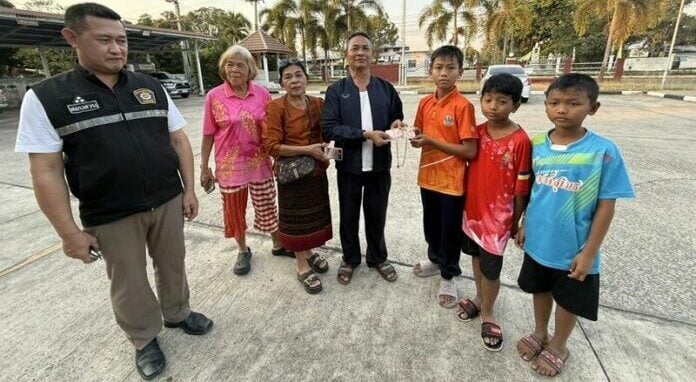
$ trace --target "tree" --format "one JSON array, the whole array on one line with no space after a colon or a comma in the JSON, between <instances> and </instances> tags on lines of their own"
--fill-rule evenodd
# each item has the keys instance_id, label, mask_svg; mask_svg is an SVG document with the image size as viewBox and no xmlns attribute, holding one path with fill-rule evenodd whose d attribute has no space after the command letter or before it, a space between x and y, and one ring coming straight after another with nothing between
<instances>
[{"instance_id":1,"label":"tree","mask_svg":"<svg viewBox=\"0 0 696 382\"><path fill-rule=\"evenodd\" d=\"M24 5L24 9L36 11L46 12L53 13L63 13L65 8L61 5L56 3L55 0L29 0Z\"/></svg>"},{"instance_id":2,"label":"tree","mask_svg":"<svg viewBox=\"0 0 696 382\"><path fill-rule=\"evenodd\" d=\"M373 11L379 13L383 13L383 9L380 0L328 0L334 5L341 9L346 18L347 31L357 30L361 28L366 30L366 18L367 16L366 11Z\"/></svg>"},{"instance_id":3,"label":"tree","mask_svg":"<svg viewBox=\"0 0 696 382\"><path fill-rule=\"evenodd\" d=\"M503 40L502 56L504 61L508 51L508 41L510 44L510 52L514 47L514 40L515 34L525 34L529 32L531 27L532 15L527 2L522 2L515 0L496 0L492 1L485 1L483 4L486 11L486 19L484 28L487 41L491 46L496 47L497 52L498 41Z\"/></svg>"},{"instance_id":4,"label":"tree","mask_svg":"<svg viewBox=\"0 0 696 382\"><path fill-rule=\"evenodd\" d=\"M607 20L608 28L604 54L598 78L602 80L608 65L608 61L613 45L620 46L632 35L646 30L655 27L664 16L667 4L666 0L576 0L577 6L574 16L574 26L580 35L586 35L588 25L596 18Z\"/></svg>"},{"instance_id":5,"label":"tree","mask_svg":"<svg viewBox=\"0 0 696 382\"><path fill-rule=\"evenodd\" d=\"M671 40L680 6L680 0L671 0L665 13L666 15L663 19L655 28L636 35L629 39L627 43L638 41L645 41L645 46L648 50L651 56L658 56L664 54ZM683 12L680 24L677 39L675 45L696 45L696 17ZM688 4L693 2L687 1Z\"/></svg>"},{"instance_id":6,"label":"tree","mask_svg":"<svg viewBox=\"0 0 696 382\"><path fill-rule=\"evenodd\" d=\"M478 30L476 17L473 12L474 7L480 2L477 0L434 0L431 5L424 8L419 19L419 27L422 28L425 23L430 21L426 29L425 35L427 40L428 47L431 48L435 39L442 41L447 39L447 35L451 33L450 44L457 46L459 42L459 36L463 36L465 40L463 45L465 50L468 48L469 42L476 34ZM461 17L462 25L458 24Z\"/></svg>"},{"instance_id":7,"label":"tree","mask_svg":"<svg viewBox=\"0 0 696 382\"><path fill-rule=\"evenodd\" d=\"M248 3L253 3L254 5L254 31L258 30L258 21L259 17L258 8L258 4L259 2L263 2L265 0L244 0Z\"/></svg>"},{"instance_id":8,"label":"tree","mask_svg":"<svg viewBox=\"0 0 696 382\"><path fill-rule=\"evenodd\" d=\"M17 52L19 50L15 48L0 48L0 76L9 74L10 68L16 66L17 62L13 57ZM14 5L10 2L6 0L0 0L0 7L14 8Z\"/></svg>"},{"instance_id":9,"label":"tree","mask_svg":"<svg viewBox=\"0 0 696 382\"><path fill-rule=\"evenodd\" d=\"M398 37L398 30L395 24L390 21L385 15L381 15L370 15L367 19L367 33L371 36L371 40L373 45L373 55L376 60L383 46L392 46L396 44Z\"/></svg>"},{"instance_id":10,"label":"tree","mask_svg":"<svg viewBox=\"0 0 696 382\"><path fill-rule=\"evenodd\" d=\"M603 24L595 20L589 27L588 34L579 37L573 25L567 21L572 19L574 10L574 0L530 0L529 5L532 15L531 26L528 34L518 34L519 39L516 41L520 44L518 49L522 53L529 52L537 42L540 44L542 56L552 53L556 55L570 55L575 49L577 61L601 61L603 52L602 46L602 32Z\"/></svg>"},{"instance_id":11,"label":"tree","mask_svg":"<svg viewBox=\"0 0 696 382\"><path fill-rule=\"evenodd\" d=\"M294 51L296 48L296 35L298 22L297 18L292 16L297 12L297 6L293 0L281 0L272 7L264 9L259 14L262 20L261 29L266 32Z\"/></svg>"}]
</instances>

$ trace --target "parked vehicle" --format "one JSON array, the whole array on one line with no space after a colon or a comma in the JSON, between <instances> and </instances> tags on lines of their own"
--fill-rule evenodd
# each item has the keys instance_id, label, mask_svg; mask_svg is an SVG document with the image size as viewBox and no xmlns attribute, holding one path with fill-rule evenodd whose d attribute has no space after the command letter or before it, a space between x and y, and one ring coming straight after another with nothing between
<instances>
[{"instance_id":1,"label":"parked vehicle","mask_svg":"<svg viewBox=\"0 0 696 382\"><path fill-rule=\"evenodd\" d=\"M157 71L153 72L145 72L160 81L170 96L180 96L183 98L187 98L191 93L191 88L190 83L186 81L178 78L174 75L167 72L161 71Z\"/></svg>"},{"instance_id":2,"label":"parked vehicle","mask_svg":"<svg viewBox=\"0 0 696 382\"><path fill-rule=\"evenodd\" d=\"M7 95L5 89L0 88L0 112L5 109L9 106Z\"/></svg>"},{"instance_id":3,"label":"parked vehicle","mask_svg":"<svg viewBox=\"0 0 696 382\"><path fill-rule=\"evenodd\" d=\"M527 74L522 66L518 65L492 65L487 68L485 75L482 77L481 86L482 87L486 80L492 76L498 74L507 73L513 75L517 77L522 81L523 87L521 99L521 102L524 103L528 102L531 92L531 80Z\"/></svg>"}]
</instances>

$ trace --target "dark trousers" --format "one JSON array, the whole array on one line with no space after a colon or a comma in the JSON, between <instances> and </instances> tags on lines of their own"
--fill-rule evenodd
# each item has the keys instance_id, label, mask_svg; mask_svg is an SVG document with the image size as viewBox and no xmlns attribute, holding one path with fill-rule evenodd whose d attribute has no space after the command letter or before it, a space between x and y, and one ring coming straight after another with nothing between
<instances>
[{"instance_id":1,"label":"dark trousers","mask_svg":"<svg viewBox=\"0 0 696 382\"><path fill-rule=\"evenodd\" d=\"M428 257L431 262L440 266L442 278L449 280L462 273L459 266L461 242L463 233L461 228L464 203L464 196L452 196L421 188L421 196L423 208L424 235L428 246Z\"/></svg>"},{"instance_id":2,"label":"dark trousers","mask_svg":"<svg viewBox=\"0 0 696 382\"><path fill-rule=\"evenodd\" d=\"M387 251L384 236L384 232L391 179L389 172L366 172L360 175L356 175L341 171L337 171L340 218L340 236L343 253L343 261L347 264L354 267L361 263L361 254L359 236L360 208L362 203L364 215L367 244L366 257L367 266L373 267L382 263L387 260Z\"/></svg>"}]
</instances>

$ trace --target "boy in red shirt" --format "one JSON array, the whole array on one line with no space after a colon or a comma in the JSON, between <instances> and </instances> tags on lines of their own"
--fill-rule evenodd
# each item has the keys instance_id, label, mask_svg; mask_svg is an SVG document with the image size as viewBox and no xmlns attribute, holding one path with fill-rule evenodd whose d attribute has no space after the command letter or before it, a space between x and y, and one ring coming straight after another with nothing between
<instances>
[{"instance_id":1,"label":"boy in red shirt","mask_svg":"<svg viewBox=\"0 0 696 382\"><path fill-rule=\"evenodd\" d=\"M502 331L493 314L494 304L500 288L499 276L502 268L503 256L508 240L516 235L520 218L528 202L531 153L530 139L524 130L509 118L510 114L516 112L520 104L522 83L517 77L507 74L494 75L486 81L481 93L481 107L487 121L477 126L479 138L477 158L469 161L466 202L463 215L462 228L464 232L462 251L472 257L472 266L476 287L476 297L463 299L458 304L458 318L463 321L469 321L480 314L482 325L481 334L483 346L490 351L500 351L503 345Z\"/></svg>"},{"instance_id":2,"label":"boy in red shirt","mask_svg":"<svg viewBox=\"0 0 696 382\"><path fill-rule=\"evenodd\" d=\"M447 309L457 306L458 294L453 278L462 273L459 266L460 252L462 211L464 203L466 160L476 156L476 133L475 112L472 104L457 91L456 82L462 73L463 55L460 49L454 46L446 45L435 50L432 55L430 74L437 87L436 92L422 99L419 104L414 125L417 129L417 136L410 141L413 147L422 148L418 177L423 207L424 234L428 247L427 258L414 267L414 272L417 276L424 277L440 274L442 278L437 295L439 304Z\"/></svg>"}]
</instances>

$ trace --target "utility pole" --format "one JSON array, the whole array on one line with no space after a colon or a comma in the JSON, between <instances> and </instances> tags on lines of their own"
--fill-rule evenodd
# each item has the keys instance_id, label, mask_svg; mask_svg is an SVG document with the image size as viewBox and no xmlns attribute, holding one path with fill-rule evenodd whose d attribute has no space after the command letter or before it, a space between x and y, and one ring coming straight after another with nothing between
<instances>
[{"instance_id":1,"label":"utility pole","mask_svg":"<svg viewBox=\"0 0 696 382\"><path fill-rule=\"evenodd\" d=\"M681 0L681 4L679 10L671 43L669 51L667 58L667 65L663 74L661 85L661 89L664 89L668 73L671 69L673 58L672 56L674 47L678 33L678 30L685 3L685 0Z\"/></svg>"},{"instance_id":2,"label":"utility pole","mask_svg":"<svg viewBox=\"0 0 696 382\"><path fill-rule=\"evenodd\" d=\"M188 42L185 40L180 41L180 45L182 52L182 57L185 75L186 79L189 83L191 82L190 69L190 65L188 57ZM179 31L183 31L181 23L181 18L180 11L179 0L165 0L165 2L174 4L175 8L177 27Z\"/></svg>"},{"instance_id":3,"label":"utility pole","mask_svg":"<svg viewBox=\"0 0 696 382\"><path fill-rule=\"evenodd\" d=\"M403 0L402 11L402 21L401 36L402 34L401 60L402 86L406 86L407 82L407 65L405 61L406 31L405 25L406 17L406 0Z\"/></svg>"}]
</instances>

